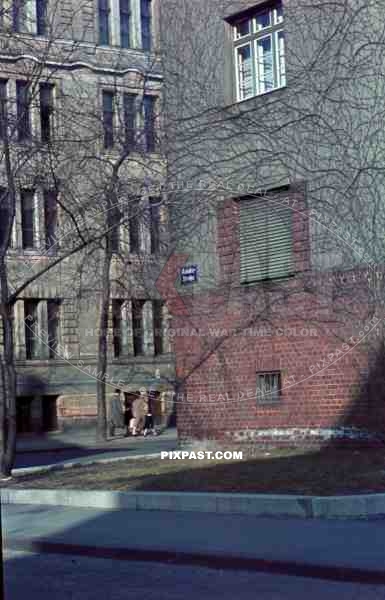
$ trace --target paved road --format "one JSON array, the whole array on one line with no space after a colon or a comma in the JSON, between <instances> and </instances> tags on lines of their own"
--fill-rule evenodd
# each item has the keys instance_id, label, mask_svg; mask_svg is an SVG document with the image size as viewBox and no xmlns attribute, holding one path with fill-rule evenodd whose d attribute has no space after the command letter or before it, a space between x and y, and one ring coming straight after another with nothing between
<instances>
[{"instance_id":1,"label":"paved road","mask_svg":"<svg viewBox=\"0 0 385 600\"><path fill-rule=\"evenodd\" d=\"M385 587L380 586L324 581L317 579L302 578L241 571L234 572L195 567L101 559L92 559L85 557L53 555L40 555L22 552L7 552L5 567L5 600L23 600L27 598L45 600L124 600L130 598L134 600L236 600L250 599L267 600L378 600L383 600L385 596Z\"/></svg>"},{"instance_id":2,"label":"paved road","mask_svg":"<svg viewBox=\"0 0 385 600\"><path fill-rule=\"evenodd\" d=\"M144 553L151 551L200 554L221 557L229 556L270 561L279 561L305 566L311 574L313 565L326 569L331 568L360 569L379 572L381 576L380 582L385 584L385 520L361 521L338 521L308 520L283 518L279 519L257 517L250 515L232 515L191 512L145 511L86 509L31 505L5 505L3 517L6 543L14 549L28 549L31 541L44 541L51 545L50 551L56 548L78 547L80 554L85 548L98 548L101 556L112 556L107 551L115 550L115 556L132 557L132 549ZM379 580L369 578L364 581L375 582ZM297 570L295 574L304 574Z\"/></svg>"}]
</instances>

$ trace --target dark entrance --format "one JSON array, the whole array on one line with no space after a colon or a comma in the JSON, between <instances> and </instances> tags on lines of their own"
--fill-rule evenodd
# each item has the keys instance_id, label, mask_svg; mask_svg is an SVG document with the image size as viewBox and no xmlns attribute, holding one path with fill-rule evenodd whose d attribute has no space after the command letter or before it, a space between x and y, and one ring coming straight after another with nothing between
<instances>
[{"instance_id":1,"label":"dark entrance","mask_svg":"<svg viewBox=\"0 0 385 600\"><path fill-rule=\"evenodd\" d=\"M57 396L44 396L42 399L42 428L45 432L57 430L58 426L57 415Z\"/></svg>"}]
</instances>

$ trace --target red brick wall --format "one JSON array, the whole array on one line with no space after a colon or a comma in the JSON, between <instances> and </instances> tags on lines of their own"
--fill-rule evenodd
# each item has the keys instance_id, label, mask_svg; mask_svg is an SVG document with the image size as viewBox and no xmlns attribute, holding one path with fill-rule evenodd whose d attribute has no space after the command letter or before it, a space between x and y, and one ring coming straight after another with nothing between
<instances>
[{"instance_id":1,"label":"red brick wall","mask_svg":"<svg viewBox=\"0 0 385 600\"><path fill-rule=\"evenodd\" d=\"M218 255L220 267L220 276L217 291L207 294L197 294L184 300L190 316L174 317L172 323L177 361L177 375L185 381L176 399L178 428L181 440L200 439L226 439L264 441L292 441L304 438L317 440L336 435L357 437L358 429L384 431L384 415L383 402L369 403L363 382L368 368L368 341L376 336L375 319L368 307L364 276L360 285L355 282L351 289L341 284L334 274L317 275L309 271L309 229L305 207L298 192L296 208L293 212L294 253L297 275L285 282L245 287L239 284L239 204L228 200L219 211L218 238ZM283 383L279 405L259 405L256 400L256 372L280 370ZM364 341L356 345L361 328L365 335ZM250 335L250 324L260 335ZM365 324L371 331L368 338Z\"/></svg>"}]
</instances>

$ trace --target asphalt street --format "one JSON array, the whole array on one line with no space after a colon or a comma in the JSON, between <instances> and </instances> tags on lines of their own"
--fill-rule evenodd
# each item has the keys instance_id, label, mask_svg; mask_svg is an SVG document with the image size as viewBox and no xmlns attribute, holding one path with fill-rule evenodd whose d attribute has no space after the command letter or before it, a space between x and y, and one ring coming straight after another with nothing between
<instances>
[{"instance_id":1,"label":"asphalt street","mask_svg":"<svg viewBox=\"0 0 385 600\"><path fill-rule=\"evenodd\" d=\"M23 600L27 598L43 600L139 600L229 600L247 599L268 600L379 600L385 599L385 587L380 586L337 582L314 579L241 571L226 571L201 567L177 566L159 563L99 559L84 557L56 555L39 555L31 552L6 552L5 573L5 600Z\"/></svg>"},{"instance_id":2,"label":"asphalt street","mask_svg":"<svg viewBox=\"0 0 385 600\"><path fill-rule=\"evenodd\" d=\"M335 568L373 571L381 575L381 582L385 582L385 520L377 519L369 521L333 520L258 517L251 515L238 515L191 512L111 510L35 505L4 505L3 510L3 527L5 543L12 549L23 550L31 549L30 543L45 542L51 552L60 547L64 553L78 548L79 553L92 555L97 550L99 556L109 557L113 551L115 556L133 557L132 550L143 554L147 552L196 554L201 556L250 558L255 560L272 561L300 565L301 569L294 572L298 574L306 567L311 575L313 566L319 566L326 570Z\"/></svg>"}]
</instances>

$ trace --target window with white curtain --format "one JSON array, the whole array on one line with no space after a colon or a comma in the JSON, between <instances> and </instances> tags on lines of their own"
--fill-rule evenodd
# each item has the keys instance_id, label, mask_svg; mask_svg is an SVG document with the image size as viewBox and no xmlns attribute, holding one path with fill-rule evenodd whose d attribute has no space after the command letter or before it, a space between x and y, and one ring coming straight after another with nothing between
<instances>
[{"instance_id":1,"label":"window with white curtain","mask_svg":"<svg viewBox=\"0 0 385 600\"><path fill-rule=\"evenodd\" d=\"M269 92L286 85L285 54L283 23L283 13L281 1L264 8L260 8L232 20L234 51L235 56L236 96L238 101Z\"/></svg>"}]
</instances>

